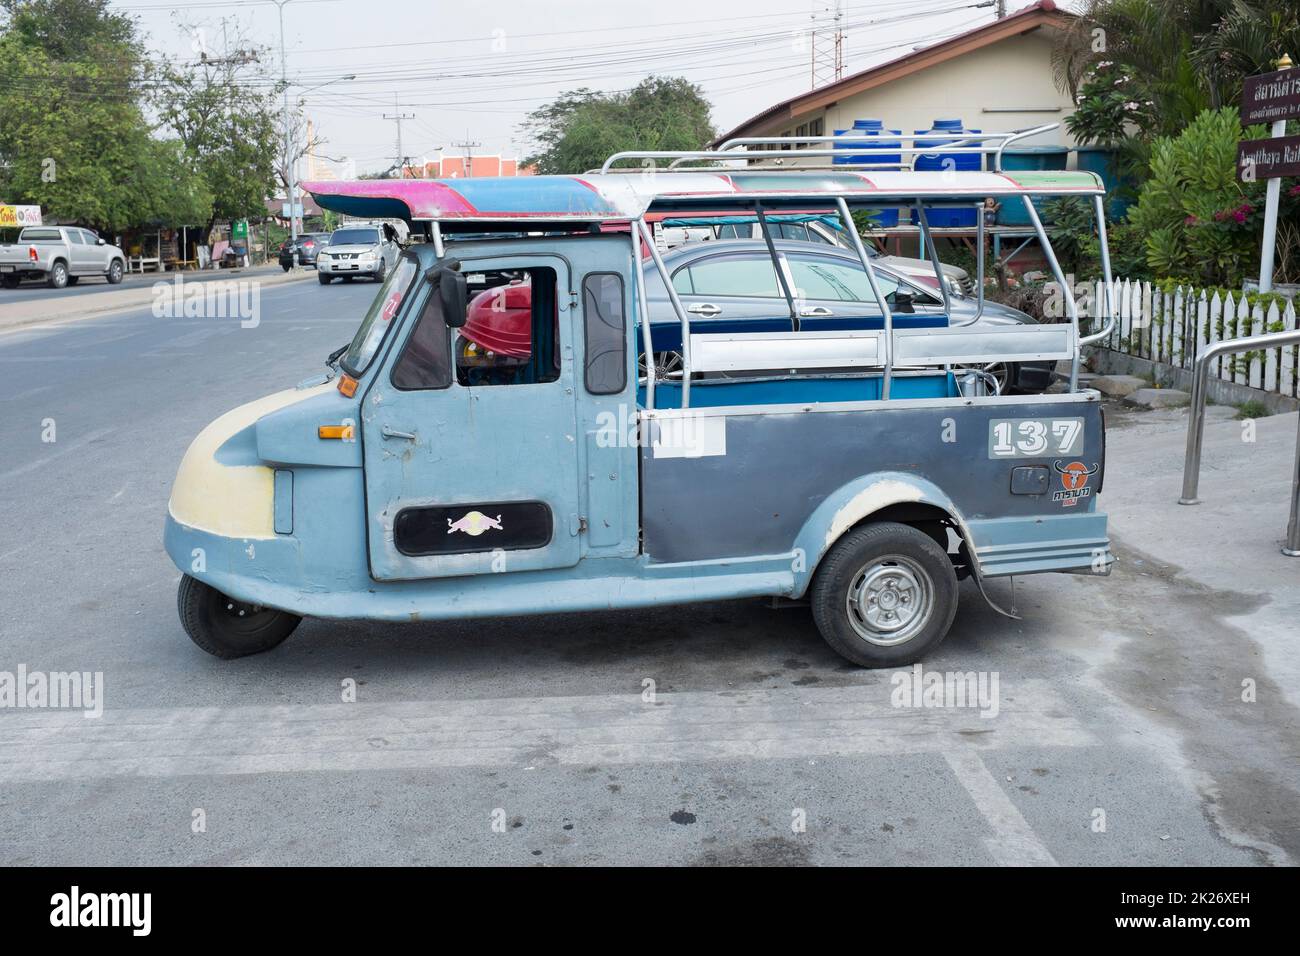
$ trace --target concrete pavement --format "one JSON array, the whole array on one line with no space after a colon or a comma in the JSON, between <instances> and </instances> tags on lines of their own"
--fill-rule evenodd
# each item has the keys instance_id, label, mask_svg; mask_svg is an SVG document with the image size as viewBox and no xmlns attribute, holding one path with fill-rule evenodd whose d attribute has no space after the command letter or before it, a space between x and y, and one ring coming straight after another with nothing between
<instances>
[{"instance_id":1,"label":"concrete pavement","mask_svg":"<svg viewBox=\"0 0 1300 956\"><path fill-rule=\"evenodd\" d=\"M1285 625L1300 565L1275 553L1287 470L1276 465L1295 418L1258 422L1260 441L1241 458L1238 422L1208 429L1204 511L1176 506L1182 412L1111 409L1110 462L1101 504L1112 513L1120 563L1110 578L1035 576L992 585L997 597L1020 608L1020 622L991 613L967 582L955 629L923 669L999 675L997 716L974 709L894 707L892 673L853 669L825 647L805 609L771 610L758 600L557 617L398 625L308 620L274 653L222 663L192 647L175 618L176 571L160 548L162 517L177 462L194 433L225 409L318 372L325 355L348 339L376 287L299 284L266 289L260 324L245 329L235 320L155 319L146 309L1 336L0 493L16 529L0 547L0 669L102 671L105 714L0 709L0 863L505 863L1280 864L1300 859L1300 739ZM344 703L344 681L355 681L356 703ZM1254 681L1254 703L1241 700L1245 679ZM40 440L52 419L58 440Z\"/></svg>"}]
</instances>

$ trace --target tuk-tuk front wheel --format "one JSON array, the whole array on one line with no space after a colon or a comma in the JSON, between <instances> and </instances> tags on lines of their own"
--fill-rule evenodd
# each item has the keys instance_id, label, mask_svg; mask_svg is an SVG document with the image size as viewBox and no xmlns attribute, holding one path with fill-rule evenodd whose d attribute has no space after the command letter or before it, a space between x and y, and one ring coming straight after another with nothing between
<instances>
[{"instance_id":1,"label":"tuk-tuk front wheel","mask_svg":"<svg viewBox=\"0 0 1300 956\"><path fill-rule=\"evenodd\" d=\"M889 522L866 525L842 537L825 557L817 571L810 593L815 622L824 639L841 655L860 666L878 668L913 664L942 641L950 627L958 604L956 574L946 552L926 533L910 526Z\"/></svg>"},{"instance_id":2,"label":"tuk-tuk front wheel","mask_svg":"<svg viewBox=\"0 0 1300 956\"><path fill-rule=\"evenodd\" d=\"M293 631L302 618L291 613L244 603L228 597L210 586L188 575L183 575L178 589L178 610L182 625L193 642L203 650L220 658L231 659L269 650L282 643Z\"/></svg>"}]
</instances>

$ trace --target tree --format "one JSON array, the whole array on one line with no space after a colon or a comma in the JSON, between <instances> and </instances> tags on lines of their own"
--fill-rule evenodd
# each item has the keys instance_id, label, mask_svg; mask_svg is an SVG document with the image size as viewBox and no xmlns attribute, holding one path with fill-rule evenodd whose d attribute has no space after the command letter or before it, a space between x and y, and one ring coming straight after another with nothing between
<instances>
[{"instance_id":1,"label":"tree","mask_svg":"<svg viewBox=\"0 0 1300 956\"><path fill-rule=\"evenodd\" d=\"M250 47L242 48L237 35L235 52L216 57L204 56L197 62L165 67L156 101L159 117L179 138L191 168L202 178L211 203L205 218L209 231L216 221L265 216L265 201L275 186L278 134L274 90L260 83L253 69L263 51Z\"/></svg>"},{"instance_id":2,"label":"tree","mask_svg":"<svg viewBox=\"0 0 1300 956\"><path fill-rule=\"evenodd\" d=\"M288 196L288 174L291 164L297 164L310 153L315 153L327 142L314 126L309 126L299 101L289 113L289 133L286 137L282 110L276 121L276 129L277 141L274 156L274 167L275 179Z\"/></svg>"},{"instance_id":3,"label":"tree","mask_svg":"<svg viewBox=\"0 0 1300 956\"><path fill-rule=\"evenodd\" d=\"M135 223L146 211L137 177L148 172L141 160L149 156L149 128L140 106L149 73L133 19L110 10L105 0L0 0L7 19L0 37L0 188L10 200L38 203L55 215L110 232Z\"/></svg>"},{"instance_id":4,"label":"tree","mask_svg":"<svg viewBox=\"0 0 1300 956\"><path fill-rule=\"evenodd\" d=\"M525 161L544 173L576 173L600 166L610 154L624 150L694 150L703 148L716 134L710 118L710 107L699 87L680 77L649 77L629 92L603 93L584 88L563 93L555 100L533 113L521 128L534 144L535 152Z\"/></svg>"},{"instance_id":5,"label":"tree","mask_svg":"<svg viewBox=\"0 0 1300 956\"><path fill-rule=\"evenodd\" d=\"M1238 104L1244 77L1269 70L1280 55L1300 49L1300 5L1288 0L1087 0L1079 15L1061 35L1053 57L1060 87L1081 94L1080 109L1093 114L1075 122L1084 133L1109 108L1112 132L1116 121L1147 143L1157 137L1177 135L1206 110ZM1109 102L1094 103L1099 96Z\"/></svg>"}]
</instances>

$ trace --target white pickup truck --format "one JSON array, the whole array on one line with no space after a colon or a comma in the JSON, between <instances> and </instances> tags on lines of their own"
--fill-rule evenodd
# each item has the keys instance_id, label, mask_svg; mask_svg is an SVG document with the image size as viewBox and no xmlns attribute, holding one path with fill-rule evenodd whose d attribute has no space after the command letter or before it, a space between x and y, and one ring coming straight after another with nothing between
<instances>
[{"instance_id":1,"label":"white pickup truck","mask_svg":"<svg viewBox=\"0 0 1300 956\"><path fill-rule=\"evenodd\" d=\"M15 288L25 278L43 278L48 286L56 289L75 284L84 276L102 276L111 284L121 283L125 270L125 253L119 248L109 244L90 230L68 226L30 226L22 229L14 242L0 242L0 288Z\"/></svg>"}]
</instances>

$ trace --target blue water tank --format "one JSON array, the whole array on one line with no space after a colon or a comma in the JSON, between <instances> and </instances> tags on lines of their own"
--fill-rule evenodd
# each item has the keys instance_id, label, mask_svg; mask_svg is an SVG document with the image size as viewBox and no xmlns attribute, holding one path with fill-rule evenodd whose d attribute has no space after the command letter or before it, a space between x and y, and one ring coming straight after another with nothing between
<instances>
[{"instance_id":1,"label":"blue water tank","mask_svg":"<svg viewBox=\"0 0 1300 956\"><path fill-rule=\"evenodd\" d=\"M979 171L982 167L982 155L978 153L943 153L940 148L953 142L965 134L982 132L977 129L964 129L962 119L936 119L929 130L915 130L917 137L913 144L919 148L936 148L935 153L917 155L914 166L916 170L941 171L945 170L966 171ZM927 216L930 226L937 228L975 227L978 213L970 203L958 207L927 204ZM919 217L914 210L912 216L913 225L919 222ZM929 133L936 138L922 138ZM967 143L962 146L974 146L978 143Z\"/></svg>"},{"instance_id":2,"label":"blue water tank","mask_svg":"<svg viewBox=\"0 0 1300 956\"><path fill-rule=\"evenodd\" d=\"M940 151L935 153L919 155L914 166L918 170L936 170L953 169L961 171L978 171L982 165L982 155L977 153L944 153ZM963 129L962 119L937 119L930 130L915 130L916 136L921 137L927 134L943 134L935 139L916 139L913 144L919 148L937 148L948 145L965 134L981 132L977 129ZM974 146L978 143L968 143L963 146Z\"/></svg>"},{"instance_id":3,"label":"blue water tank","mask_svg":"<svg viewBox=\"0 0 1300 956\"><path fill-rule=\"evenodd\" d=\"M896 137L901 135L901 130L885 130L882 119L856 119L852 129L834 130L834 136L850 137L847 142L834 144L835 150L844 150L844 155L833 157L832 164L888 164L897 165L901 163L901 153L888 153L883 150L900 149L902 144L900 139L886 139L884 134L889 133ZM880 208L872 211L872 217L880 227L889 228L897 225L899 212L897 208ZM863 150L849 154L848 150Z\"/></svg>"}]
</instances>

